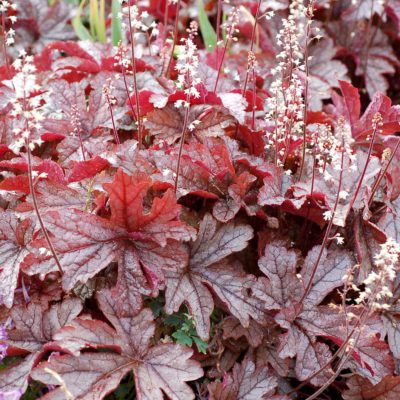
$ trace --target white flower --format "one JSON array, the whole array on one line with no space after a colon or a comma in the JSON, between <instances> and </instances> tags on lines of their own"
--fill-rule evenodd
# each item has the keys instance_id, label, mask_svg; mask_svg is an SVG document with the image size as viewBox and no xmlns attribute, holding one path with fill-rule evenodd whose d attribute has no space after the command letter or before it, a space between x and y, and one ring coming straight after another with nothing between
<instances>
[{"instance_id":1,"label":"white flower","mask_svg":"<svg viewBox=\"0 0 400 400\"><path fill-rule=\"evenodd\" d=\"M333 215L331 211L329 210L328 210L323 213L323 217L325 221L329 221L331 220Z\"/></svg>"}]
</instances>

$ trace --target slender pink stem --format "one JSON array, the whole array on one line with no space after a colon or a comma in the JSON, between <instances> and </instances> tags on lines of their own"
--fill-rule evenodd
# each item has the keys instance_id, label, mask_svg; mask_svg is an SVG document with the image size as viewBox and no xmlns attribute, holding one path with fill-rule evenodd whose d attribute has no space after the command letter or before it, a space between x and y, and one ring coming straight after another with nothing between
<instances>
[{"instance_id":1,"label":"slender pink stem","mask_svg":"<svg viewBox=\"0 0 400 400\"><path fill-rule=\"evenodd\" d=\"M255 128L255 120L256 102L256 81L255 66L253 66L252 71L253 86L252 105L252 129L254 132Z\"/></svg>"},{"instance_id":2,"label":"slender pink stem","mask_svg":"<svg viewBox=\"0 0 400 400\"><path fill-rule=\"evenodd\" d=\"M219 58L218 56L219 54L219 45L218 45L220 41L220 30L221 20L222 4L222 0L218 0L217 5L217 12L216 31L216 49L217 63Z\"/></svg>"},{"instance_id":3,"label":"slender pink stem","mask_svg":"<svg viewBox=\"0 0 400 400\"><path fill-rule=\"evenodd\" d=\"M216 93L217 88L219 80L221 73L223 63L226 53L228 45L230 41L231 40L227 39L224 46L223 51L223 53L221 59L219 63L217 75L215 83L213 92ZM231 27L229 32L228 37L229 38L232 33L232 27Z\"/></svg>"},{"instance_id":4,"label":"slender pink stem","mask_svg":"<svg viewBox=\"0 0 400 400\"><path fill-rule=\"evenodd\" d=\"M108 104L109 109L112 122L113 128L113 132L114 138L117 144L119 145L120 143L119 137L117 131L114 118L112 107L110 100L107 95L106 97Z\"/></svg>"},{"instance_id":5,"label":"slender pink stem","mask_svg":"<svg viewBox=\"0 0 400 400\"><path fill-rule=\"evenodd\" d=\"M137 83L136 69L135 48L134 34L132 29L131 14L131 6L129 1L128 4L128 10L129 30L130 34L131 54L132 67L133 71L134 88L134 92L136 104L136 115L138 127L138 137L139 149L143 148L142 147L142 131L140 113L139 97Z\"/></svg>"},{"instance_id":6,"label":"slender pink stem","mask_svg":"<svg viewBox=\"0 0 400 400\"><path fill-rule=\"evenodd\" d=\"M174 189L176 194L178 188L179 174L180 170L181 160L185 139L187 128L189 115L190 107L190 95L187 95L186 102L187 106L185 111L184 120L184 121L181 134L179 151L178 156L176 172L175 185Z\"/></svg>"},{"instance_id":7,"label":"slender pink stem","mask_svg":"<svg viewBox=\"0 0 400 400\"><path fill-rule=\"evenodd\" d=\"M59 259L57 255L51 240L45 227L39 208L34 187L32 175L33 170L32 172L31 152L28 141L26 141L27 152L28 158L28 178L30 191L32 198L33 204L38 221L47 243L49 247L58 269L61 275L63 275L63 270Z\"/></svg>"},{"instance_id":8,"label":"slender pink stem","mask_svg":"<svg viewBox=\"0 0 400 400\"><path fill-rule=\"evenodd\" d=\"M309 59L309 46L310 28L311 24L307 23L306 39L305 46L304 63L305 67L305 71L306 79L305 77L304 96L303 122L303 135L302 156L300 169L299 176L299 180L301 180L304 168L305 161L306 155L306 136L307 126L308 104L309 80L309 73L310 75L308 57ZM311 7L313 7L313 3L311 3ZM308 23L311 19L307 21Z\"/></svg>"},{"instance_id":9,"label":"slender pink stem","mask_svg":"<svg viewBox=\"0 0 400 400\"><path fill-rule=\"evenodd\" d=\"M126 77L125 71L124 67L121 68L122 72L123 80L126 93L127 93L128 100L133 118L136 116L136 112L131 99L127 82Z\"/></svg>"},{"instance_id":10,"label":"slender pink stem","mask_svg":"<svg viewBox=\"0 0 400 400\"><path fill-rule=\"evenodd\" d=\"M178 36L179 12L180 10L181 0L177 1L176 9L176 13L174 25L173 41L173 45L172 46L169 60L166 72L166 78L169 78L170 72L171 67L173 58Z\"/></svg>"},{"instance_id":11,"label":"slender pink stem","mask_svg":"<svg viewBox=\"0 0 400 400\"><path fill-rule=\"evenodd\" d=\"M258 0L256 12L255 19L253 26L251 39L250 50L248 51L253 52L254 46L255 36L256 28L258 23L260 8L262 0ZM244 83L242 93L243 97L244 96L246 91L249 75L249 70L247 69Z\"/></svg>"},{"instance_id":12,"label":"slender pink stem","mask_svg":"<svg viewBox=\"0 0 400 400\"><path fill-rule=\"evenodd\" d=\"M361 175L355 192L351 200L349 210L353 207L355 201L356 201L357 197L362 185L368 166L370 161L374 143L375 142L376 134L379 126L375 126L373 131L372 138L370 144L366 162L365 164Z\"/></svg>"},{"instance_id":13,"label":"slender pink stem","mask_svg":"<svg viewBox=\"0 0 400 400\"><path fill-rule=\"evenodd\" d=\"M368 203L369 207L372 204L375 193L378 188L381 181L385 175L388 169L394 158L396 153L398 150L400 146L400 138L399 138L393 151L390 158L385 167L378 175L375 182L372 187L371 193L369 197Z\"/></svg>"},{"instance_id":14,"label":"slender pink stem","mask_svg":"<svg viewBox=\"0 0 400 400\"><path fill-rule=\"evenodd\" d=\"M31 150L29 146L29 138L25 140L25 145L27 150L28 162L28 177L29 187L32 198L34 208L39 224L44 235L46 241L49 247L58 269L61 275L63 275L63 269L60 262L53 245L51 240L46 229L41 215L38 203L36 196L32 174L33 172L31 154ZM26 98L24 93L23 104L23 108L26 112L27 109L26 104ZM29 132L29 126L28 121L29 120L25 119L25 127L27 132Z\"/></svg>"},{"instance_id":15,"label":"slender pink stem","mask_svg":"<svg viewBox=\"0 0 400 400\"><path fill-rule=\"evenodd\" d=\"M332 228L335 215L336 211L339 201L339 192L340 194L343 179L344 161L344 149L343 147L341 158L341 167L337 192L336 198L331 218L330 218L328 226L326 230L320 250L315 264L310 277L309 281L300 301L300 304L302 304L309 293L312 287L313 281L315 277L320 262L322 257L323 252L325 248L329 238L330 232Z\"/></svg>"}]
</instances>

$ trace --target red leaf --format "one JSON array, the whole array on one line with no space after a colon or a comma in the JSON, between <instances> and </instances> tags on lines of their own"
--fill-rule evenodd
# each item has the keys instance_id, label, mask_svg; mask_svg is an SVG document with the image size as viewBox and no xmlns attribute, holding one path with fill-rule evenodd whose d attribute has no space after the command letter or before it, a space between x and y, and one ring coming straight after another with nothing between
<instances>
[{"instance_id":1,"label":"red leaf","mask_svg":"<svg viewBox=\"0 0 400 400\"><path fill-rule=\"evenodd\" d=\"M14 191L19 192L24 194L28 194L30 193L29 182L28 177L24 175L18 175L18 176L6 178L0 184L0 190L9 191Z\"/></svg>"},{"instance_id":2,"label":"red leaf","mask_svg":"<svg viewBox=\"0 0 400 400\"><path fill-rule=\"evenodd\" d=\"M138 173L133 176L128 175L119 169L113 183L104 185L110 196L110 202L112 213L111 221L115 224L124 228L129 232L138 232L148 238L157 242L162 246L166 245L168 239L181 240L187 241L191 239L194 231L178 219L181 207L177 204L175 196L172 190L168 190L162 198L155 197L149 212L144 212L144 199L152 185L151 179L144 174Z\"/></svg>"},{"instance_id":3,"label":"red leaf","mask_svg":"<svg viewBox=\"0 0 400 400\"><path fill-rule=\"evenodd\" d=\"M72 160L70 164L72 166L72 170L68 176L68 182L75 182L80 181L87 178L91 178L109 166L109 162L106 160L98 156L96 156L89 160L77 162Z\"/></svg>"},{"instance_id":4,"label":"red leaf","mask_svg":"<svg viewBox=\"0 0 400 400\"><path fill-rule=\"evenodd\" d=\"M343 104L341 105L342 109L340 110L347 118L353 130L360 116L361 105L360 100L358 89L353 86L349 83L345 81L339 81L340 86L343 96Z\"/></svg>"}]
</instances>

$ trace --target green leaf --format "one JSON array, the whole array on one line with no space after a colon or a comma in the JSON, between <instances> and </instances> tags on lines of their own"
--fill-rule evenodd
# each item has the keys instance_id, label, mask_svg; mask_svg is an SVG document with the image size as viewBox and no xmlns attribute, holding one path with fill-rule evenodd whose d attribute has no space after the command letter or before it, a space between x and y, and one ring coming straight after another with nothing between
<instances>
[{"instance_id":1,"label":"green leaf","mask_svg":"<svg viewBox=\"0 0 400 400\"><path fill-rule=\"evenodd\" d=\"M93 38L87 28L83 25L81 17L82 10L87 0L83 0L78 8L75 16L72 20L72 25L79 39L84 40L88 40L93 41Z\"/></svg>"},{"instance_id":2,"label":"green leaf","mask_svg":"<svg viewBox=\"0 0 400 400\"><path fill-rule=\"evenodd\" d=\"M159 318L162 313L165 302L162 296L161 295L156 298L146 297L145 295L145 300L148 306L152 311L155 318Z\"/></svg>"},{"instance_id":3,"label":"green leaf","mask_svg":"<svg viewBox=\"0 0 400 400\"><path fill-rule=\"evenodd\" d=\"M106 32L105 11L105 0L100 0L99 9L99 13L97 29L97 36L100 42L102 43L106 43Z\"/></svg>"},{"instance_id":4,"label":"green leaf","mask_svg":"<svg viewBox=\"0 0 400 400\"><path fill-rule=\"evenodd\" d=\"M176 327L180 328L182 325L184 321L182 317L178 314L173 314L165 317L164 322L165 325L168 326Z\"/></svg>"},{"instance_id":5,"label":"green leaf","mask_svg":"<svg viewBox=\"0 0 400 400\"><path fill-rule=\"evenodd\" d=\"M192 346L193 342L192 338L185 333L179 330L172 334L172 337L177 340L175 341L179 344L186 345L190 347Z\"/></svg>"},{"instance_id":6,"label":"green leaf","mask_svg":"<svg viewBox=\"0 0 400 400\"><path fill-rule=\"evenodd\" d=\"M213 51L216 46L216 35L215 31L208 18L204 8L203 0L197 0L198 16L199 20L200 30L202 35L206 50L209 51Z\"/></svg>"},{"instance_id":7,"label":"green leaf","mask_svg":"<svg viewBox=\"0 0 400 400\"><path fill-rule=\"evenodd\" d=\"M112 45L117 46L122 39L122 32L121 21L119 17L118 18L118 13L121 12L121 5L118 0L112 0L112 21L111 25L112 29Z\"/></svg>"},{"instance_id":8,"label":"green leaf","mask_svg":"<svg viewBox=\"0 0 400 400\"><path fill-rule=\"evenodd\" d=\"M192 336L192 338L199 352L205 354L207 353L208 344L204 341L198 337L196 336Z\"/></svg>"}]
</instances>

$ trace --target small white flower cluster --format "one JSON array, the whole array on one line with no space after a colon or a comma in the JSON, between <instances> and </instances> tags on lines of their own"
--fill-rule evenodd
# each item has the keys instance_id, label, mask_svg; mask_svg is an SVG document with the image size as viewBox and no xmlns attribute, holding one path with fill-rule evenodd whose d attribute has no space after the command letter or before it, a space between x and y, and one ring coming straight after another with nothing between
<instances>
[{"instance_id":1,"label":"small white flower cluster","mask_svg":"<svg viewBox=\"0 0 400 400\"><path fill-rule=\"evenodd\" d=\"M396 277L399 266L400 246L393 238L389 238L385 243L381 245L381 249L379 253L375 255L375 261L376 271L372 271L363 282L365 286L365 290L359 293L359 297L355 302L360 303L364 302L368 299L371 299L372 304L371 306L373 310L384 310L390 308L389 304L384 303L384 300L391 298L393 295L390 287Z\"/></svg>"},{"instance_id":2,"label":"small white flower cluster","mask_svg":"<svg viewBox=\"0 0 400 400\"><path fill-rule=\"evenodd\" d=\"M128 70L131 65L131 61L128 57L127 55L128 53L128 49L120 42L117 47L117 51L114 57L116 61L113 66L119 66L123 69L124 73L128 73L129 71Z\"/></svg>"},{"instance_id":3,"label":"small white flower cluster","mask_svg":"<svg viewBox=\"0 0 400 400\"><path fill-rule=\"evenodd\" d=\"M112 78L108 78L102 88L102 91L107 101L110 105L116 105L117 103L117 101L114 95L113 96L113 92L115 88L113 85Z\"/></svg>"},{"instance_id":4,"label":"small white flower cluster","mask_svg":"<svg viewBox=\"0 0 400 400\"><path fill-rule=\"evenodd\" d=\"M237 26L239 23L239 15L238 10L235 6L230 12L228 16L228 19L220 26L225 30L226 34L226 40L229 41L229 40L236 41L239 39L233 35L236 33L239 33L239 29L238 31ZM223 41L222 41L217 44L219 45L223 45Z\"/></svg>"},{"instance_id":5,"label":"small white flower cluster","mask_svg":"<svg viewBox=\"0 0 400 400\"><path fill-rule=\"evenodd\" d=\"M7 15L10 9L15 11L17 8L16 4L11 4L11 2L6 0L0 0L0 14L2 14L2 16L1 20L4 21L7 19L13 24L17 21L17 17L14 15ZM15 30L11 28L10 27L7 31L5 26L2 26L3 32L4 32L5 44L8 46L12 46L10 45L14 44L15 39ZM5 17L3 20L3 16Z\"/></svg>"},{"instance_id":6,"label":"small white flower cluster","mask_svg":"<svg viewBox=\"0 0 400 400\"><path fill-rule=\"evenodd\" d=\"M17 8L17 4L11 4L9 1L5 0L0 0L0 14L2 14L2 22L5 22L6 18L7 19L12 23L10 24L15 24L17 21L17 17L14 15L7 15L9 10L14 10L14 12ZM9 28L6 32L6 28L4 25L3 27L5 42L7 46L11 46L14 42L15 34L15 30L11 28ZM3 20L3 16L7 16L4 18Z\"/></svg>"},{"instance_id":7,"label":"small white flower cluster","mask_svg":"<svg viewBox=\"0 0 400 400\"><path fill-rule=\"evenodd\" d=\"M271 71L274 78L270 88L272 96L266 100L267 112L265 119L272 129L267 135L266 149L274 148L276 153L275 158L277 164L283 166L286 154L291 141L296 141L302 132L303 128L303 118L304 102L302 97L304 88L301 75L304 70L303 55L303 50L299 43L299 38L303 35L304 25L301 21L305 17L307 10L303 3L303 0L293 0L290 6L290 10L289 17L282 21L283 26L277 36L277 44L281 48L281 52L277 56L277 66Z\"/></svg>"},{"instance_id":8,"label":"small white flower cluster","mask_svg":"<svg viewBox=\"0 0 400 400\"><path fill-rule=\"evenodd\" d=\"M341 170L342 156L342 152L344 152L346 157L349 161L350 165L346 165L346 168L349 168L353 172L357 170L357 166L356 162L357 158L356 154L353 150L352 146L354 142L350 125L343 117L340 117L337 124L335 128L335 138L334 142L330 152L331 162L335 170L339 171ZM329 180L329 176L325 176L325 180ZM325 174L327 173L325 170Z\"/></svg>"},{"instance_id":9,"label":"small white flower cluster","mask_svg":"<svg viewBox=\"0 0 400 400\"><path fill-rule=\"evenodd\" d=\"M146 11L140 11L137 5L132 5L126 7L125 11L121 11L118 15L119 19L122 21L121 24L122 28L127 29L130 23L132 29L136 32L148 32L151 28L151 36L157 36L159 32L157 22L151 18L150 14ZM125 5L126 2L123 0L119 0L121 5Z\"/></svg>"},{"instance_id":10,"label":"small white flower cluster","mask_svg":"<svg viewBox=\"0 0 400 400\"><path fill-rule=\"evenodd\" d=\"M183 46L180 46L180 50L177 59L177 63L175 68L178 72L177 85L179 89L183 90L186 95L186 100L177 100L174 106L178 108L183 107L188 108L190 105L189 98L192 96L196 98L200 98L200 94L197 89L197 85L202 81L197 75L199 62L197 54L197 48L193 40L195 35L197 35L198 26L196 21L191 21L190 27L187 31L189 35L187 38L182 38Z\"/></svg>"},{"instance_id":11,"label":"small white flower cluster","mask_svg":"<svg viewBox=\"0 0 400 400\"><path fill-rule=\"evenodd\" d=\"M12 151L18 154L21 148L27 144L32 151L36 146L40 146L43 142L38 133L42 127L43 113L42 115L43 96L39 91L41 89L36 80L36 68L33 63L33 57L27 55L25 51L20 51L19 56L14 62L13 66L16 71L14 77L10 80L1 82L14 91L14 96L11 101L12 109L10 113L15 119L15 126L13 130L16 140L10 147Z\"/></svg>"}]
</instances>

